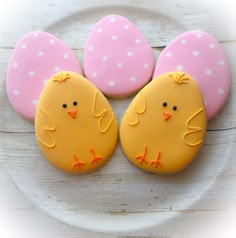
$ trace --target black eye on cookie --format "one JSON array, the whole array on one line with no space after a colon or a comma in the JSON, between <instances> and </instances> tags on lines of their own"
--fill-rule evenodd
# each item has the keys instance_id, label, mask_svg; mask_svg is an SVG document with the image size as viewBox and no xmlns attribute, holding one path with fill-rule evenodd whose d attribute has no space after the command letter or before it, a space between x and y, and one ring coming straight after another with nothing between
<instances>
[{"instance_id":1,"label":"black eye on cookie","mask_svg":"<svg viewBox=\"0 0 236 238\"><path fill-rule=\"evenodd\" d=\"M163 102L162 105L164 107L166 107L168 105L167 102Z\"/></svg>"},{"instance_id":2,"label":"black eye on cookie","mask_svg":"<svg viewBox=\"0 0 236 238\"><path fill-rule=\"evenodd\" d=\"M165 100L162 104L163 107L167 107L168 104ZM177 106L174 105L172 108L175 112L177 110Z\"/></svg>"},{"instance_id":3,"label":"black eye on cookie","mask_svg":"<svg viewBox=\"0 0 236 238\"><path fill-rule=\"evenodd\" d=\"M65 103L63 103L62 106L63 108L67 108L67 104Z\"/></svg>"},{"instance_id":4,"label":"black eye on cookie","mask_svg":"<svg viewBox=\"0 0 236 238\"><path fill-rule=\"evenodd\" d=\"M75 106L79 105L78 104L78 102L77 101L73 101L72 105L73 104ZM63 103L62 106L63 108L67 108L67 104L65 103Z\"/></svg>"}]
</instances>

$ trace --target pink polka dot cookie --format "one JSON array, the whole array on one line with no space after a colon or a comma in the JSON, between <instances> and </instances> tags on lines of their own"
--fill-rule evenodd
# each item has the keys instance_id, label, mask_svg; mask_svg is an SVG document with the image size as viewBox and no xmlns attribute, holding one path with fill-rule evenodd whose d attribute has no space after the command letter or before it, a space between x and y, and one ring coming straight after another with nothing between
<instances>
[{"instance_id":1,"label":"pink polka dot cookie","mask_svg":"<svg viewBox=\"0 0 236 238\"><path fill-rule=\"evenodd\" d=\"M95 26L91 32L87 40L84 53L84 71L87 78L91 81L106 95L113 97L123 97L132 94L140 89L148 82L152 75L154 67L154 60L152 51L147 41L139 31L130 21L123 17L116 15L110 15L100 20Z\"/></svg>"},{"instance_id":2,"label":"pink polka dot cookie","mask_svg":"<svg viewBox=\"0 0 236 238\"><path fill-rule=\"evenodd\" d=\"M204 32L198 31L191 31L183 34L174 39L162 52L157 62L154 74L153 79L164 73L177 70L178 71L183 71L191 75L191 76L197 83L203 96L205 102L207 117L209 119L213 118L217 114L224 104L229 94L231 78L229 63L220 44L210 35Z\"/></svg>"},{"instance_id":3,"label":"pink polka dot cookie","mask_svg":"<svg viewBox=\"0 0 236 238\"><path fill-rule=\"evenodd\" d=\"M7 94L12 107L22 116L28 120L33 121L34 119L36 107L41 92L48 79L58 71L65 70L76 72L82 74L81 68L76 58L71 50L62 42L54 36L45 32L34 31L27 34L18 42L14 50L9 63L8 68L6 83Z\"/></svg>"}]
</instances>

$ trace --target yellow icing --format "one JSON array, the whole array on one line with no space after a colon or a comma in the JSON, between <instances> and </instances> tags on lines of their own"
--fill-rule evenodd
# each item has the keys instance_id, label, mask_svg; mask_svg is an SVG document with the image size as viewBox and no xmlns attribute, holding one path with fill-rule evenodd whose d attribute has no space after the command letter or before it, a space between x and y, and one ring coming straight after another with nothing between
<instances>
[{"instance_id":1,"label":"yellow icing","mask_svg":"<svg viewBox=\"0 0 236 238\"><path fill-rule=\"evenodd\" d=\"M95 92L94 100L92 108L93 108L92 112L94 116L94 117L99 118L98 125L98 129L99 127L100 132L104 133L109 129L111 125L113 120L114 120L114 113L112 112L110 116L110 120L106 123L105 128L102 128L102 122L104 118L105 118L107 114L108 116L108 111L107 109L103 109L100 113L97 113L95 112L97 103L97 99L98 91Z\"/></svg>"},{"instance_id":2,"label":"yellow icing","mask_svg":"<svg viewBox=\"0 0 236 238\"><path fill-rule=\"evenodd\" d=\"M53 81L62 82L63 82L68 79L70 78L70 74L67 72L61 72L53 76Z\"/></svg>"},{"instance_id":3,"label":"yellow icing","mask_svg":"<svg viewBox=\"0 0 236 238\"><path fill-rule=\"evenodd\" d=\"M144 95L140 92L138 97L135 98L137 99L133 104L132 102L132 106L131 110L125 112L125 116L127 117L128 123L130 126L134 126L138 124L139 122L139 115L145 113L146 109L146 100Z\"/></svg>"},{"instance_id":4,"label":"yellow icing","mask_svg":"<svg viewBox=\"0 0 236 238\"><path fill-rule=\"evenodd\" d=\"M175 83L180 85L181 84L188 84L188 82L186 82L190 79L189 78L186 73L182 72L175 72L175 74L169 74L169 76L173 79Z\"/></svg>"},{"instance_id":5,"label":"yellow icing","mask_svg":"<svg viewBox=\"0 0 236 238\"><path fill-rule=\"evenodd\" d=\"M162 75L152 81L144 88L140 92L133 100L125 112L120 125L120 137L121 145L125 154L130 161L139 168L152 173L174 173L180 171L186 167L196 156L201 147L205 134L207 121L202 97L198 87L192 78L187 73L171 72ZM143 98L145 98L145 110L140 110L140 108L144 109ZM136 112L138 107L138 111L143 113Z\"/></svg>"},{"instance_id":6,"label":"yellow icing","mask_svg":"<svg viewBox=\"0 0 236 238\"><path fill-rule=\"evenodd\" d=\"M106 163L112 154L116 146L118 135L117 123L114 116L114 113L108 101L103 95L95 86L82 76L72 72L60 72L55 75L48 81L41 94L36 112L35 123L36 138L39 146L48 161L57 167L65 171L77 173L85 173L97 169ZM67 112L76 112L76 118L73 113ZM76 101L76 105L72 103Z\"/></svg>"},{"instance_id":7,"label":"yellow icing","mask_svg":"<svg viewBox=\"0 0 236 238\"><path fill-rule=\"evenodd\" d=\"M49 145L47 142L44 137L44 140L39 137L41 136L37 135L37 137L38 141L39 141L44 145L49 148L53 148L56 144L56 143L53 137L50 132L55 131L56 127L54 122L52 118L50 117L48 113L47 113L41 108L39 108L39 113L41 113L42 112L50 122L52 124L52 128L46 126L45 125L43 129L44 133L46 133L50 138L52 142Z\"/></svg>"},{"instance_id":8,"label":"yellow icing","mask_svg":"<svg viewBox=\"0 0 236 238\"><path fill-rule=\"evenodd\" d=\"M189 125L192 120L196 117L197 117L199 113L203 112L203 110L205 109L201 108L191 116L186 123L187 128L191 131L189 131L184 133L183 139L186 144L190 146L195 146L201 144L203 141L203 139L202 139L195 143L191 143L187 142L186 137L187 136L193 133L199 132L203 129L200 127L192 127Z\"/></svg>"}]
</instances>

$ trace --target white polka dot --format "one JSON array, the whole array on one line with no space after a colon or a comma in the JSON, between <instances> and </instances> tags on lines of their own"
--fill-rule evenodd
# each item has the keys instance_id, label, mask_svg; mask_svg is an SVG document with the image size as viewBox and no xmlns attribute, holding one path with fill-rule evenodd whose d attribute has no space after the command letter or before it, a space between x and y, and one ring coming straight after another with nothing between
<instances>
[{"instance_id":1,"label":"white polka dot","mask_svg":"<svg viewBox=\"0 0 236 238\"><path fill-rule=\"evenodd\" d=\"M31 77L33 77L35 74L35 72L33 71L29 71L28 75Z\"/></svg>"},{"instance_id":2,"label":"white polka dot","mask_svg":"<svg viewBox=\"0 0 236 238\"><path fill-rule=\"evenodd\" d=\"M166 55L166 57L170 58L174 55L170 52L167 52Z\"/></svg>"},{"instance_id":3,"label":"white polka dot","mask_svg":"<svg viewBox=\"0 0 236 238\"><path fill-rule=\"evenodd\" d=\"M57 72L61 71L60 70L60 67L56 66L55 68L54 66L54 71Z\"/></svg>"},{"instance_id":4,"label":"white polka dot","mask_svg":"<svg viewBox=\"0 0 236 238\"><path fill-rule=\"evenodd\" d=\"M200 52L196 50L191 53L195 56L197 56L201 53Z\"/></svg>"},{"instance_id":5,"label":"white polka dot","mask_svg":"<svg viewBox=\"0 0 236 238\"><path fill-rule=\"evenodd\" d=\"M184 39L182 39L181 42L181 44L186 44L188 42Z\"/></svg>"},{"instance_id":6,"label":"white polka dot","mask_svg":"<svg viewBox=\"0 0 236 238\"><path fill-rule=\"evenodd\" d=\"M130 80L131 82L135 82L136 80L136 78L135 77L131 77Z\"/></svg>"},{"instance_id":7,"label":"white polka dot","mask_svg":"<svg viewBox=\"0 0 236 238\"><path fill-rule=\"evenodd\" d=\"M122 66L124 65L120 62L116 65L120 68L124 67Z\"/></svg>"},{"instance_id":8,"label":"white polka dot","mask_svg":"<svg viewBox=\"0 0 236 238\"><path fill-rule=\"evenodd\" d=\"M196 82L197 82L197 79L194 77L191 78Z\"/></svg>"},{"instance_id":9,"label":"white polka dot","mask_svg":"<svg viewBox=\"0 0 236 238\"><path fill-rule=\"evenodd\" d=\"M140 44L141 42L141 40L139 39L137 39L135 40L136 44Z\"/></svg>"},{"instance_id":10,"label":"white polka dot","mask_svg":"<svg viewBox=\"0 0 236 238\"><path fill-rule=\"evenodd\" d=\"M17 96L21 93L17 90L14 90L14 95Z\"/></svg>"},{"instance_id":11,"label":"white polka dot","mask_svg":"<svg viewBox=\"0 0 236 238\"><path fill-rule=\"evenodd\" d=\"M219 63L219 64L223 66L224 64L225 66L225 61L224 60L220 60Z\"/></svg>"},{"instance_id":12,"label":"white polka dot","mask_svg":"<svg viewBox=\"0 0 236 238\"><path fill-rule=\"evenodd\" d=\"M18 67L18 63L13 63L13 68L17 68Z\"/></svg>"},{"instance_id":13,"label":"white polka dot","mask_svg":"<svg viewBox=\"0 0 236 238\"><path fill-rule=\"evenodd\" d=\"M218 91L219 94L222 95L224 94L224 89L223 88L219 88Z\"/></svg>"},{"instance_id":14,"label":"white polka dot","mask_svg":"<svg viewBox=\"0 0 236 238\"><path fill-rule=\"evenodd\" d=\"M212 71L210 69L206 69L205 72L205 74L209 76L212 75Z\"/></svg>"},{"instance_id":15,"label":"white polka dot","mask_svg":"<svg viewBox=\"0 0 236 238\"><path fill-rule=\"evenodd\" d=\"M128 52L127 54L129 57L133 55L133 52L129 51Z\"/></svg>"},{"instance_id":16,"label":"white polka dot","mask_svg":"<svg viewBox=\"0 0 236 238\"><path fill-rule=\"evenodd\" d=\"M92 77L95 78L97 77L97 73L95 71L93 74L92 72Z\"/></svg>"},{"instance_id":17,"label":"white polka dot","mask_svg":"<svg viewBox=\"0 0 236 238\"><path fill-rule=\"evenodd\" d=\"M97 30L98 33L102 33L104 31L100 28L98 29Z\"/></svg>"},{"instance_id":18,"label":"white polka dot","mask_svg":"<svg viewBox=\"0 0 236 238\"><path fill-rule=\"evenodd\" d=\"M175 68L179 71L182 71L183 70L183 66L182 65L179 65Z\"/></svg>"},{"instance_id":19,"label":"white polka dot","mask_svg":"<svg viewBox=\"0 0 236 238\"><path fill-rule=\"evenodd\" d=\"M144 68L146 69L150 67L149 66L148 64L144 64Z\"/></svg>"},{"instance_id":20,"label":"white polka dot","mask_svg":"<svg viewBox=\"0 0 236 238\"><path fill-rule=\"evenodd\" d=\"M50 41L50 44L54 44L55 42L54 38L53 40L52 38Z\"/></svg>"},{"instance_id":21,"label":"white polka dot","mask_svg":"<svg viewBox=\"0 0 236 238\"><path fill-rule=\"evenodd\" d=\"M35 99L32 101L33 105L37 106L38 102L38 101L39 100Z\"/></svg>"},{"instance_id":22,"label":"white polka dot","mask_svg":"<svg viewBox=\"0 0 236 238\"><path fill-rule=\"evenodd\" d=\"M114 81L110 81L109 84L109 86L114 87L115 86L115 82Z\"/></svg>"},{"instance_id":23,"label":"white polka dot","mask_svg":"<svg viewBox=\"0 0 236 238\"><path fill-rule=\"evenodd\" d=\"M205 99L204 102L205 107L207 107L207 101Z\"/></svg>"},{"instance_id":24,"label":"white polka dot","mask_svg":"<svg viewBox=\"0 0 236 238\"><path fill-rule=\"evenodd\" d=\"M200 33L199 32L196 36L198 37L196 38L202 38L202 34Z\"/></svg>"},{"instance_id":25,"label":"white polka dot","mask_svg":"<svg viewBox=\"0 0 236 238\"><path fill-rule=\"evenodd\" d=\"M44 54L44 52L40 51L37 53L39 57L43 56Z\"/></svg>"},{"instance_id":26,"label":"white polka dot","mask_svg":"<svg viewBox=\"0 0 236 238\"><path fill-rule=\"evenodd\" d=\"M129 25L125 25L124 27L125 29L129 29Z\"/></svg>"},{"instance_id":27,"label":"white polka dot","mask_svg":"<svg viewBox=\"0 0 236 238\"><path fill-rule=\"evenodd\" d=\"M103 56L102 59L103 61L107 61L108 59L108 57L107 56Z\"/></svg>"},{"instance_id":28,"label":"white polka dot","mask_svg":"<svg viewBox=\"0 0 236 238\"><path fill-rule=\"evenodd\" d=\"M90 46L88 47L89 51L93 51L94 49L94 47L92 46Z\"/></svg>"},{"instance_id":29,"label":"white polka dot","mask_svg":"<svg viewBox=\"0 0 236 238\"><path fill-rule=\"evenodd\" d=\"M116 18L112 17L110 19L111 22L115 22L116 20Z\"/></svg>"},{"instance_id":30,"label":"white polka dot","mask_svg":"<svg viewBox=\"0 0 236 238\"><path fill-rule=\"evenodd\" d=\"M64 54L64 58L67 59L69 58L69 55L68 54Z\"/></svg>"},{"instance_id":31,"label":"white polka dot","mask_svg":"<svg viewBox=\"0 0 236 238\"><path fill-rule=\"evenodd\" d=\"M34 35L34 37L38 37L39 33L38 35L38 32L35 32Z\"/></svg>"},{"instance_id":32,"label":"white polka dot","mask_svg":"<svg viewBox=\"0 0 236 238\"><path fill-rule=\"evenodd\" d=\"M113 35L112 38L112 40L117 40L117 36L115 35Z\"/></svg>"},{"instance_id":33,"label":"white polka dot","mask_svg":"<svg viewBox=\"0 0 236 238\"><path fill-rule=\"evenodd\" d=\"M215 49L215 45L212 43L208 46L213 49L214 47Z\"/></svg>"},{"instance_id":34,"label":"white polka dot","mask_svg":"<svg viewBox=\"0 0 236 238\"><path fill-rule=\"evenodd\" d=\"M44 86L48 81L48 79L45 79L43 82Z\"/></svg>"},{"instance_id":35,"label":"white polka dot","mask_svg":"<svg viewBox=\"0 0 236 238\"><path fill-rule=\"evenodd\" d=\"M27 45L25 43L21 45L21 48L25 49L26 47L27 49Z\"/></svg>"}]
</instances>

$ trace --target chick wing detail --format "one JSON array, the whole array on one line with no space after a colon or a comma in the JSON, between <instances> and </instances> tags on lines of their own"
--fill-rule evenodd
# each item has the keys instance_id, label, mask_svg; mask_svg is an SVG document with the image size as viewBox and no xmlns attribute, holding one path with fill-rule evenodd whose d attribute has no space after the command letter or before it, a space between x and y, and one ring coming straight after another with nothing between
<instances>
[{"instance_id":1,"label":"chick wing detail","mask_svg":"<svg viewBox=\"0 0 236 238\"><path fill-rule=\"evenodd\" d=\"M139 117L143 114L145 113L146 109L146 99L144 95L143 95L141 91L137 96L132 103L132 108L125 113L126 117L127 117L127 121L130 126L134 126L138 124L139 124L140 120Z\"/></svg>"},{"instance_id":2,"label":"chick wing detail","mask_svg":"<svg viewBox=\"0 0 236 238\"><path fill-rule=\"evenodd\" d=\"M201 108L195 112L186 122L186 126L189 130L183 134L183 139L186 144L190 146L195 146L200 145L203 141L202 136L201 134L202 129L200 126L196 127L197 126L193 126L189 125L193 122L194 119L197 123L199 118L200 121L202 121L200 117L204 117L203 113L205 109ZM197 134L197 133L200 133L199 137Z\"/></svg>"},{"instance_id":3,"label":"chick wing detail","mask_svg":"<svg viewBox=\"0 0 236 238\"><path fill-rule=\"evenodd\" d=\"M109 115L108 109L104 108L102 108L99 104L99 100L98 91L95 92L93 107L92 112L92 113L94 117L98 119L98 127L100 131L100 132L104 133L109 129L111 125L113 120L114 120L114 114L112 111Z\"/></svg>"},{"instance_id":4,"label":"chick wing detail","mask_svg":"<svg viewBox=\"0 0 236 238\"><path fill-rule=\"evenodd\" d=\"M36 136L39 141L45 146L49 148L52 148L56 146L56 142L54 138L51 133L56 130L56 126L54 121L50 116L44 109L40 108L39 111L38 116L38 120L45 121L44 125L46 125L42 128L43 129L39 131Z\"/></svg>"}]
</instances>

